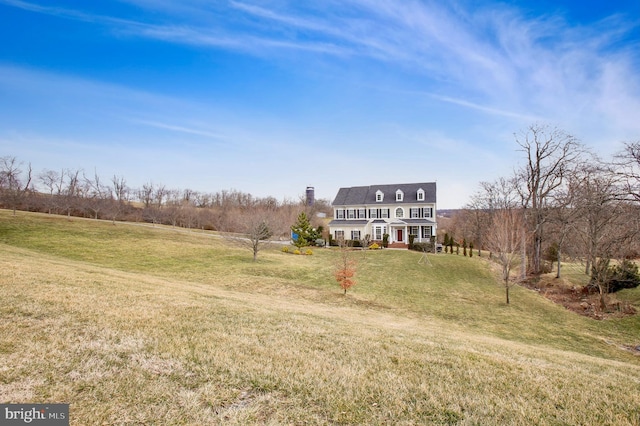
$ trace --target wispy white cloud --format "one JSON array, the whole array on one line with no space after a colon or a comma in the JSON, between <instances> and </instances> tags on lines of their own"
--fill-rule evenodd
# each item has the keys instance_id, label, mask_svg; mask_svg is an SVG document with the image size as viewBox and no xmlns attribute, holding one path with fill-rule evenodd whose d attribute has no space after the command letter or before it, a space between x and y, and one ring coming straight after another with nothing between
<instances>
[{"instance_id":1,"label":"wispy white cloud","mask_svg":"<svg viewBox=\"0 0 640 426\"><path fill-rule=\"evenodd\" d=\"M74 9L57 7L43 6L34 3L18 0L0 0L0 4L4 4L22 9L27 11L54 16L61 18L93 23L98 23L106 25L112 25L145 28L145 24L131 20L113 17L97 14L87 13Z\"/></svg>"},{"instance_id":2,"label":"wispy white cloud","mask_svg":"<svg viewBox=\"0 0 640 426\"><path fill-rule=\"evenodd\" d=\"M213 132L189 127L175 125L164 123L145 120L137 119L131 119L132 122L140 124L161 129L164 129L176 132L189 134L201 136L212 139L220 140L226 137L222 134Z\"/></svg>"},{"instance_id":3,"label":"wispy white cloud","mask_svg":"<svg viewBox=\"0 0 640 426\"><path fill-rule=\"evenodd\" d=\"M544 121L545 120L541 117L529 114L520 113L507 110L502 110L497 108L493 108L485 105L475 103L461 99L454 98L447 96L432 94L427 94L435 99L473 109L488 114L505 117L512 118L526 122Z\"/></svg>"},{"instance_id":4,"label":"wispy white cloud","mask_svg":"<svg viewBox=\"0 0 640 426\"><path fill-rule=\"evenodd\" d=\"M153 23L56 7L51 7L20 0L0 0L3 4L39 13L104 25L121 34L162 40L166 42L237 51L266 57L280 51L279 60L288 52L329 55L343 60L354 57L373 59L388 67L393 67L423 78L435 99L489 114L521 119L547 117L579 115L599 113L612 114L611 118L625 126L634 128L633 121L625 118L638 95L638 74L633 67L640 62L638 51L618 47L616 43L638 27L638 22L612 15L590 27L571 26L561 16L526 17L515 8L495 3L489 8L478 7L471 11L455 3L409 0L401 4L387 0L349 0L308 5L285 1L258 5L252 2L234 0L223 6L200 1L166 1L128 0L138 6L161 14ZM612 76L625 77L626 81L613 81Z\"/></svg>"},{"instance_id":5,"label":"wispy white cloud","mask_svg":"<svg viewBox=\"0 0 640 426\"><path fill-rule=\"evenodd\" d=\"M353 55L373 58L432 80L431 87L442 93L433 96L442 101L494 115L530 120L567 118L567 123L574 124L583 117L606 111L611 119L637 129L631 120L622 119L618 114L631 110L638 95L638 74L633 67L640 59L638 52L619 47L616 43L638 28L639 22L618 16L608 17L590 27L572 26L560 16L527 17L514 8L493 4L491 9L476 8L471 12L458 5L435 2L405 1L400 8L397 3L386 0L352 0L339 3L345 15L338 17L328 9L338 6L334 3L311 17L290 5L277 10L271 10L247 3L233 2L234 7L252 16L277 24L279 29L272 36L295 38L296 42L309 47L311 42L297 37L297 32L310 33L332 41L332 45L348 51ZM627 79L612 85L611 75L623 76ZM621 104L627 107L611 109L611 104ZM479 102L463 100L472 97ZM283 28L294 30L287 33Z\"/></svg>"},{"instance_id":6,"label":"wispy white cloud","mask_svg":"<svg viewBox=\"0 0 640 426\"><path fill-rule=\"evenodd\" d=\"M275 50L302 51L342 56L351 54L351 50L326 42L297 42L293 40L285 40L262 36L256 36L248 34L232 34L185 26L161 25L136 25L119 29L120 32L132 35L146 37L181 44L215 48L221 48L253 54L259 56L265 56Z\"/></svg>"}]
</instances>

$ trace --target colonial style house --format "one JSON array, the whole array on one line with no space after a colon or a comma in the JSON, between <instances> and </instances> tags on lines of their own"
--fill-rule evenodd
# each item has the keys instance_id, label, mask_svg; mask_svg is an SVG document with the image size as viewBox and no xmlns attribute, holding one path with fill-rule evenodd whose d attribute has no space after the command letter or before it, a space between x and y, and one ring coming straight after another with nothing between
<instances>
[{"instance_id":1,"label":"colonial style house","mask_svg":"<svg viewBox=\"0 0 640 426\"><path fill-rule=\"evenodd\" d=\"M414 235L414 242L428 241L436 235L436 182L424 183L393 184L340 188L333 202L334 218L329 224L330 233L334 239L360 240L369 234L371 241L382 241L384 234L389 234L389 244L396 246L408 245L409 235Z\"/></svg>"}]
</instances>

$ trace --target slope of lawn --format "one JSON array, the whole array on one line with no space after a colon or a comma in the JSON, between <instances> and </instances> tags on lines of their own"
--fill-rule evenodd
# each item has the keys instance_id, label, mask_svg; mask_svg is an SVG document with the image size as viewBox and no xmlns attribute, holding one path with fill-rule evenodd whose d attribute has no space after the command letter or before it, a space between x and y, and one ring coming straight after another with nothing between
<instances>
[{"instance_id":1,"label":"slope of lawn","mask_svg":"<svg viewBox=\"0 0 640 426\"><path fill-rule=\"evenodd\" d=\"M579 317L527 289L513 288L510 306L504 303L504 294L485 259L440 254L430 256L428 265L419 264L419 253L389 250L352 253L358 258L358 283L345 298L331 275L337 252L318 248L311 257L282 253L277 246L260 252L257 262L252 262L250 251L211 234L166 228L84 220L0 210L0 402L70 402L71 424L495 424L637 424L640 419L640 358L623 348L640 344L640 322L637 317L600 321ZM623 296L632 301L639 300L637 289Z\"/></svg>"}]
</instances>

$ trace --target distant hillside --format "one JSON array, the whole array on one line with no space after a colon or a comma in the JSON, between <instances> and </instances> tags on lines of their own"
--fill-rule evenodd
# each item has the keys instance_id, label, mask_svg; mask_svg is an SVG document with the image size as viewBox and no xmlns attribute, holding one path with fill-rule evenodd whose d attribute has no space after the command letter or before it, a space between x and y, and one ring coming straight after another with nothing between
<instances>
[{"instance_id":1,"label":"distant hillside","mask_svg":"<svg viewBox=\"0 0 640 426\"><path fill-rule=\"evenodd\" d=\"M445 217L450 218L454 216L460 209L438 209L437 212L437 216L440 217Z\"/></svg>"}]
</instances>

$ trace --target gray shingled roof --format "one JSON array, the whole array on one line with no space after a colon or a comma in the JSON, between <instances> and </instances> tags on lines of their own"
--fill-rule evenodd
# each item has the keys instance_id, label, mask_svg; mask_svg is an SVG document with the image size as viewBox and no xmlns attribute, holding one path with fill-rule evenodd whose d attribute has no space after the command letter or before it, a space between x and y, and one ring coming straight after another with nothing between
<instances>
[{"instance_id":1,"label":"gray shingled roof","mask_svg":"<svg viewBox=\"0 0 640 426\"><path fill-rule=\"evenodd\" d=\"M395 204L436 203L436 182L428 182L426 183L392 184L340 188L332 204L336 206L362 205L381 204ZM421 187L425 192L425 201L417 201L417 192ZM376 192L379 190L383 192L384 198L382 203L376 203ZM396 192L399 188L404 194L403 201L396 201Z\"/></svg>"}]
</instances>

